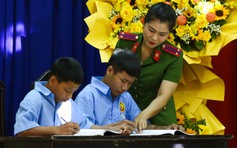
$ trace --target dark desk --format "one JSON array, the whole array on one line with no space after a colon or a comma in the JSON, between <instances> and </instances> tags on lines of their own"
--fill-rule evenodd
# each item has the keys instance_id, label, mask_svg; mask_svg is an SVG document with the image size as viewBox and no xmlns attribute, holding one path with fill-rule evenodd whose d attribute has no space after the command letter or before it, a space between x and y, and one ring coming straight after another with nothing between
<instances>
[{"instance_id":1,"label":"dark desk","mask_svg":"<svg viewBox=\"0 0 237 148\"><path fill-rule=\"evenodd\" d=\"M0 140L0 148L138 148L136 147L143 148L228 148L228 141L234 137L231 135L199 135L195 136L179 135L163 135L161 136L141 136L137 137L127 136L96 136L84 137L66 136L36 137L2 137Z\"/></svg>"}]
</instances>

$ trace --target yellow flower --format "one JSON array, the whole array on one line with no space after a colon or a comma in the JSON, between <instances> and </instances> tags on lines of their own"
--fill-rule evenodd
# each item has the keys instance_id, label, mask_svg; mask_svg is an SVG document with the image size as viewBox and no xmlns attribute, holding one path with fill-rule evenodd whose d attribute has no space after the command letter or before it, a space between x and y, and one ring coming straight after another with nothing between
<instances>
[{"instance_id":1,"label":"yellow flower","mask_svg":"<svg viewBox=\"0 0 237 148\"><path fill-rule=\"evenodd\" d=\"M111 27L114 29L122 26L123 20L120 15L116 15L118 16L114 16L111 20Z\"/></svg>"},{"instance_id":2,"label":"yellow flower","mask_svg":"<svg viewBox=\"0 0 237 148\"><path fill-rule=\"evenodd\" d=\"M197 24L193 24L189 26L189 32L190 30L189 34L191 38L191 40L196 40L197 36L198 28L196 25Z\"/></svg>"},{"instance_id":3,"label":"yellow flower","mask_svg":"<svg viewBox=\"0 0 237 148\"><path fill-rule=\"evenodd\" d=\"M177 120L178 120L177 123L178 124L182 125L186 123L184 122L185 116L179 112L176 112Z\"/></svg>"},{"instance_id":4,"label":"yellow flower","mask_svg":"<svg viewBox=\"0 0 237 148\"><path fill-rule=\"evenodd\" d=\"M200 0L190 0L193 5L197 4Z\"/></svg>"},{"instance_id":5,"label":"yellow flower","mask_svg":"<svg viewBox=\"0 0 237 148\"><path fill-rule=\"evenodd\" d=\"M204 42L208 42L211 38L210 32L206 30L203 30L199 29L198 32L198 36L197 40L203 40Z\"/></svg>"},{"instance_id":6,"label":"yellow flower","mask_svg":"<svg viewBox=\"0 0 237 148\"><path fill-rule=\"evenodd\" d=\"M189 26L187 25L180 25L182 26L178 26L176 29L176 34L177 36L182 37L186 34L189 33Z\"/></svg>"},{"instance_id":7,"label":"yellow flower","mask_svg":"<svg viewBox=\"0 0 237 148\"><path fill-rule=\"evenodd\" d=\"M176 0L177 4L178 4L177 7L179 9L187 8L189 4L189 0L177 0L179 1Z\"/></svg>"},{"instance_id":8,"label":"yellow flower","mask_svg":"<svg viewBox=\"0 0 237 148\"><path fill-rule=\"evenodd\" d=\"M229 8L233 9L237 8L237 4L235 0L232 1L230 0L224 4L226 5L224 6L231 7Z\"/></svg>"},{"instance_id":9,"label":"yellow flower","mask_svg":"<svg viewBox=\"0 0 237 148\"><path fill-rule=\"evenodd\" d=\"M153 4L160 2L165 2L167 0L150 0L152 5Z\"/></svg>"},{"instance_id":10,"label":"yellow flower","mask_svg":"<svg viewBox=\"0 0 237 148\"><path fill-rule=\"evenodd\" d=\"M197 134L196 131L190 128L187 128L186 131L188 134L192 134L196 135Z\"/></svg>"},{"instance_id":11,"label":"yellow flower","mask_svg":"<svg viewBox=\"0 0 237 148\"><path fill-rule=\"evenodd\" d=\"M170 43L175 44L175 40L174 42L175 37L173 33L170 33L168 39L167 39Z\"/></svg>"},{"instance_id":12,"label":"yellow flower","mask_svg":"<svg viewBox=\"0 0 237 148\"><path fill-rule=\"evenodd\" d=\"M183 14L188 18L196 18L197 12L195 9L189 6L188 6L186 10L183 11Z\"/></svg>"},{"instance_id":13,"label":"yellow flower","mask_svg":"<svg viewBox=\"0 0 237 148\"><path fill-rule=\"evenodd\" d=\"M215 20L219 20L226 19L229 14L229 10L228 10L222 5L217 5L216 7L215 5L212 11L215 13L216 17Z\"/></svg>"},{"instance_id":14,"label":"yellow flower","mask_svg":"<svg viewBox=\"0 0 237 148\"><path fill-rule=\"evenodd\" d=\"M120 3L115 3L113 7L114 11L116 12L120 12L122 8Z\"/></svg>"},{"instance_id":15,"label":"yellow flower","mask_svg":"<svg viewBox=\"0 0 237 148\"><path fill-rule=\"evenodd\" d=\"M200 28L202 28L207 27L209 23L206 18L206 15L204 14L200 14L202 15L198 15L195 21L196 26Z\"/></svg>"},{"instance_id":16,"label":"yellow flower","mask_svg":"<svg viewBox=\"0 0 237 148\"><path fill-rule=\"evenodd\" d=\"M200 131L204 132L204 129L206 125L205 119L201 120L196 120L196 118L192 118L188 119L185 114L179 111L177 111L176 114L177 120L177 124L182 125L185 129L186 132L190 134L200 134Z\"/></svg>"},{"instance_id":17,"label":"yellow flower","mask_svg":"<svg viewBox=\"0 0 237 148\"><path fill-rule=\"evenodd\" d=\"M136 4L139 6L146 6L149 0L136 0Z\"/></svg>"},{"instance_id":18,"label":"yellow flower","mask_svg":"<svg viewBox=\"0 0 237 148\"><path fill-rule=\"evenodd\" d=\"M131 6L127 3L124 3L124 4L121 10L120 14L123 19L124 20L128 22L132 21L132 20L134 16L133 10Z\"/></svg>"},{"instance_id":19,"label":"yellow flower","mask_svg":"<svg viewBox=\"0 0 237 148\"><path fill-rule=\"evenodd\" d=\"M173 7L178 17L177 24L171 33L168 39L172 44L178 45L184 50L188 52L194 50L199 51L203 49L208 42L210 42L218 36L221 32L221 26L225 24L231 8L236 8L237 6L233 0L229 0L229 1L225 3L221 0L170 0L167 2L167 0L101 0L109 3L112 5L112 9L109 15L108 19L109 19L112 32L110 36L109 42L114 42L107 45L114 47L114 44L117 39L111 39L113 38L117 38L120 31L134 32L138 33L143 31L143 26L144 18L147 12L152 5L159 2L163 2L168 3Z\"/></svg>"},{"instance_id":20,"label":"yellow flower","mask_svg":"<svg viewBox=\"0 0 237 148\"><path fill-rule=\"evenodd\" d=\"M190 26L188 25L181 25L177 27L175 31L176 31L176 34L175 35L177 36L183 41L187 44L189 44L190 40L193 35L194 34L189 34L192 33L192 30Z\"/></svg>"},{"instance_id":21,"label":"yellow flower","mask_svg":"<svg viewBox=\"0 0 237 148\"><path fill-rule=\"evenodd\" d=\"M143 30L143 24L139 21L140 22L135 22L130 24L130 27L129 32L142 32Z\"/></svg>"}]
</instances>

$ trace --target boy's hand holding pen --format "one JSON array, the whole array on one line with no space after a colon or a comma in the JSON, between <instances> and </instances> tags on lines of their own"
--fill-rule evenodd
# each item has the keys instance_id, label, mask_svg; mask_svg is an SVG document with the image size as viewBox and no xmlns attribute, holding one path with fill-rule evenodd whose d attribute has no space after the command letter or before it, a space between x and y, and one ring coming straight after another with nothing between
<instances>
[{"instance_id":1,"label":"boy's hand holding pen","mask_svg":"<svg viewBox=\"0 0 237 148\"><path fill-rule=\"evenodd\" d=\"M80 129L78 124L73 122L68 122L63 118L61 116L61 119L66 123L58 127L61 129L59 129L60 135L64 135L62 134L67 135L72 135L77 133Z\"/></svg>"}]
</instances>

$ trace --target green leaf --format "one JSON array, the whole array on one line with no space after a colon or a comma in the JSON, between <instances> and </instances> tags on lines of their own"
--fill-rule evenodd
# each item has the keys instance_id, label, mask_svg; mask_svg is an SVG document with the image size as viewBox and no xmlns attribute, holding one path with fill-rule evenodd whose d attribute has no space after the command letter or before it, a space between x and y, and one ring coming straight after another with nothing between
<instances>
[{"instance_id":1,"label":"green leaf","mask_svg":"<svg viewBox=\"0 0 237 148\"><path fill-rule=\"evenodd\" d=\"M197 121L198 126L200 123L202 125L206 125L206 122L204 118L203 120L201 120Z\"/></svg>"},{"instance_id":2,"label":"green leaf","mask_svg":"<svg viewBox=\"0 0 237 148\"><path fill-rule=\"evenodd\" d=\"M205 46L204 47L204 42L201 40L198 41L197 42L196 40L195 45L199 51L203 49Z\"/></svg>"},{"instance_id":3,"label":"green leaf","mask_svg":"<svg viewBox=\"0 0 237 148\"><path fill-rule=\"evenodd\" d=\"M215 32L213 32L211 33L212 39L216 39L217 36Z\"/></svg>"},{"instance_id":4,"label":"green leaf","mask_svg":"<svg viewBox=\"0 0 237 148\"><path fill-rule=\"evenodd\" d=\"M184 41L180 40L180 45L182 49L188 52L192 50L191 46L190 45L185 43Z\"/></svg>"}]
</instances>

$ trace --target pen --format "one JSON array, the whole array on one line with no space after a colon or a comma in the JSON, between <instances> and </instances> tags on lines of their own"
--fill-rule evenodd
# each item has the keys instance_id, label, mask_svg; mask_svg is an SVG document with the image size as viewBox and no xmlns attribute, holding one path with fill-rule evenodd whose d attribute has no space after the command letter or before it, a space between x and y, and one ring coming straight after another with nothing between
<instances>
[{"instance_id":1,"label":"pen","mask_svg":"<svg viewBox=\"0 0 237 148\"><path fill-rule=\"evenodd\" d=\"M67 122L62 116L61 118L66 124Z\"/></svg>"},{"instance_id":2,"label":"pen","mask_svg":"<svg viewBox=\"0 0 237 148\"><path fill-rule=\"evenodd\" d=\"M125 114L121 114L121 116L123 119L124 120L127 118L123 115ZM137 134L138 132L138 131L136 127L134 129Z\"/></svg>"},{"instance_id":3,"label":"pen","mask_svg":"<svg viewBox=\"0 0 237 148\"><path fill-rule=\"evenodd\" d=\"M124 121L126 118L122 113L121 115L121 116L123 119Z\"/></svg>"}]
</instances>

